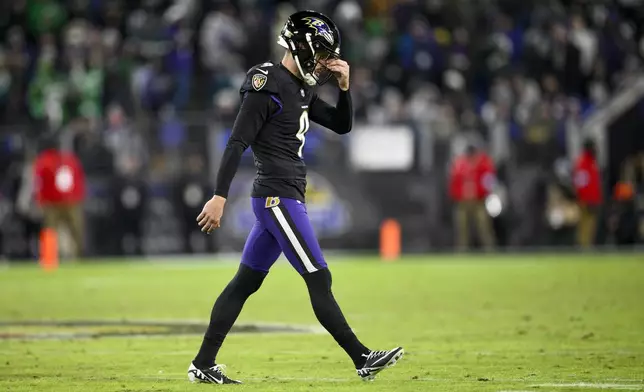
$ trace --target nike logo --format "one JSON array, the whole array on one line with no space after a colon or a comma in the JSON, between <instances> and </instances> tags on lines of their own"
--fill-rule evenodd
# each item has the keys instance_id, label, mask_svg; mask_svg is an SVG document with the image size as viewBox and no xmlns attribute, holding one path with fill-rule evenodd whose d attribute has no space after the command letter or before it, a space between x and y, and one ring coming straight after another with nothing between
<instances>
[{"instance_id":1,"label":"nike logo","mask_svg":"<svg viewBox=\"0 0 644 392\"><path fill-rule=\"evenodd\" d=\"M194 370L189 371L194 374L196 378L206 382L210 381L219 384L223 384L223 378L219 378L219 379L212 375L207 373L201 372L200 370L196 369Z\"/></svg>"},{"instance_id":2,"label":"nike logo","mask_svg":"<svg viewBox=\"0 0 644 392\"><path fill-rule=\"evenodd\" d=\"M223 378L219 378L219 379L211 375L207 374L208 377L215 383L219 384L223 384Z\"/></svg>"},{"instance_id":3,"label":"nike logo","mask_svg":"<svg viewBox=\"0 0 644 392\"><path fill-rule=\"evenodd\" d=\"M263 70L260 68L256 68L256 70L261 72L265 74L266 76L268 73L268 71L264 70Z\"/></svg>"}]
</instances>

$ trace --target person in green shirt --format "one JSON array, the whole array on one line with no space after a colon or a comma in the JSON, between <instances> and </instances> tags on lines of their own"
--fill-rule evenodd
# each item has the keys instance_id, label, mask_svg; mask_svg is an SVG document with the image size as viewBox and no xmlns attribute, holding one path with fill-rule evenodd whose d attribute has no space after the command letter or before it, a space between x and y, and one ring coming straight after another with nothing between
<instances>
[{"instance_id":1,"label":"person in green shirt","mask_svg":"<svg viewBox=\"0 0 644 392\"><path fill-rule=\"evenodd\" d=\"M67 15L64 7L56 0L27 0L26 19L28 29L33 35L38 36L47 33L56 33L62 28L67 18Z\"/></svg>"},{"instance_id":2,"label":"person in green shirt","mask_svg":"<svg viewBox=\"0 0 644 392\"><path fill-rule=\"evenodd\" d=\"M29 85L27 98L30 115L37 120L47 120L52 114L53 104L60 103L64 92L64 87L60 82L60 76L57 74L53 60L42 55L38 62L35 74Z\"/></svg>"}]
</instances>

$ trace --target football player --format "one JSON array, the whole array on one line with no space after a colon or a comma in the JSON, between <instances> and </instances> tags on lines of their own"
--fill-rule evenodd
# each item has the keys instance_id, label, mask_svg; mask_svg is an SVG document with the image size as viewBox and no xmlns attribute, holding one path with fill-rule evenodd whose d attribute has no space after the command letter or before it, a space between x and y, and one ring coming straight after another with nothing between
<instances>
[{"instance_id":1,"label":"football player","mask_svg":"<svg viewBox=\"0 0 644 392\"><path fill-rule=\"evenodd\" d=\"M380 351L371 350L359 341L348 324L332 293L331 275L308 217L305 203L306 169L302 153L311 120L339 134L346 134L352 129L352 107L349 89L349 65L340 58L340 34L334 23L325 15L312 11L301 11L290 16L281 31L277 42L287 50L280 64L264 63L251 68L240 90L242 103L218 171L214 196L205 205L197 220L203 231L209 233L220 226L228 191L244 151L250 146L254 154L257 173L253 186L251 202L256 221L247 239L238 271L215 302L200 350L187 370L190 381L223 384L240 383L224 375L223 366L216 363L216 356L225 338L241 311L246 300L259 289L271 267L282 252L306 282L314 313L322 325L351 358L359 376L364 380L373 380L378 372L396 363L404 353L401 347ZM338 102L335 107L324 102L314 92L312 88L327 81L334 76L340 89Z\"/></svg>"}]
</instances>

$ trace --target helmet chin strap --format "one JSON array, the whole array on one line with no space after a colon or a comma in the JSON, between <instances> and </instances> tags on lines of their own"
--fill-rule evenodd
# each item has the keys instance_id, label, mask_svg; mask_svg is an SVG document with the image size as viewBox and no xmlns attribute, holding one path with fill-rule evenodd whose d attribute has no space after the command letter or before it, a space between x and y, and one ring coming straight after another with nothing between
<instances>
[{"instance_id":1,"label":"helmet chin strap","mask_svg":"<svg viewBox=\"0 0 644 392\"><path fill-rule=\"evenodd\" d=\"M299 57L298 59L297 57L296 62L305 81L308 85L313 86L317 85L317 79L310 73L303 74L305 73L303 73L299 63ZM316 53L316 52L311 39L311 34L307 33L306 32L305 36L311 50L314 59L315 59Z\"/></svg>"},{"instance_id":2,"label":"helmet chin strap","mask_svg":"<svg viewBox=\"0 0 644 392\"><path fill-rule=\"evenodd\" d=\"M306 84L307 84L311 86L315 86L317 83L316 79L309 73L304 73L300 64L299 58L297 55L293 56L296 64L301 75Z\"/></svg>"}]
</instances>

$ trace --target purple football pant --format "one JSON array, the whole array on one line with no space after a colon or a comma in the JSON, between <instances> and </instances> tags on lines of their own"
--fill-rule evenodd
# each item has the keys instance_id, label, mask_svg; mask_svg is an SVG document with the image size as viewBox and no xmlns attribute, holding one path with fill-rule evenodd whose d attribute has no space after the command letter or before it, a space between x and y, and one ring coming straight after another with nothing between
<instances>
[{"instance_id":1,"label":"purple football pant","mask_svg":"<svg viewBox=\"0 0 644 392\"><path fill-rule=\"evenodd\" d=\"M252 208L257 219L248 237L244 247L241 263L257 271L268 272L283 251L290 264L301 274L311 273L327 267L324 258L307 213L305 204L293 199L269 197L265 198L252 198Z\"/></svg>"}]
</instances>

